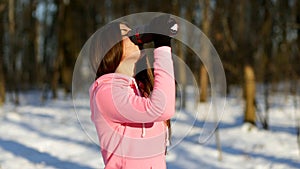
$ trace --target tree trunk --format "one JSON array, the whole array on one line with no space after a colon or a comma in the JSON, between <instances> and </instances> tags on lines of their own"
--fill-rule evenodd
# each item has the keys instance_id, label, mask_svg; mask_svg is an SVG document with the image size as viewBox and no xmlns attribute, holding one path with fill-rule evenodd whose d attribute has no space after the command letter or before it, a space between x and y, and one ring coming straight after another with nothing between
<instances>
[{"instance_id":1,"label":"tree trunk","mask_svg":"<svg viewBox=\"0 0 300 169\"><path fill-rule=\"evenodd\" d=\"M294 92L295 90L294 97L294 107L296 120L297 136L298 151L300 156L300 116L299 101L300 101L298 97L299 97L299 93L296 92L299 91L299 83L297 82L299 77L300 69L299 61L300 57L300 54L298 53L297 53L298 55L294 64L295 64L294 68L296 72L295 74L296 74L293 81L294 83ZM298 49L300 49L300 3L299 1L295 1L296 15L296 25L298 26L297 35L297 41L296 39Z\"/></svg>"},{"instance_id":2,"label":"tree trunk","mask_svg":"<svg viewBox=\"0 0 300 169\"><path fill-rule=\"evenodd\" d=\"M32 73L32 77L30 77L30 82L36 85L40 80L40 71L37 70L39 70L38 49L38 41L39 37L38 35L39 27L38 29L39 23L34 16L29 19L32 26L31 29L29 33L29 37L30 41L33 41L30 44L30 50L32 54L31 60L33 61L32 66L30 73L31 75ZM31 0L30 5L30 9L31 13L32 13L36 12L37 4L38 2L35 0Z\"/></svg>"},{"instance_id":3,"label":"tree trunk","mask_svg":"<svg viewBox=\"0 0 300 169\"><path fill-rule=\"evenodd\" d=\"M208 83L208 77L207 72L204 66L201 66L200 69L200 102L205 102L207 101ZM203 20L202 29L203 33L207 36L209 36L209 31L210 27L209 20L208 16L209 14L210 3L209 0L204 0ZM204 57L208 57L209 51L209 46L204 46L203 50L201 55ZM206 45L208 44L203 44Z\"/></svg>"},{"instance_id":4,"label":"tree trunk","mask_svg":"<svg viewBox=\"0 0 300 169\"><path fill-rule=\"evenodd\" d=\"M17 106L19 103L19 98L18 93L19 95L18 86L18 80L19 78L18 73L19 73L16 67L17 57L17 42L16 31L15 12L15 0L9 0L8 3L8 14L9 28L8 33L9 31L9 50L10 62L11 66L10 71L13 73L11 78L12 78L11 84L13 92L14 92L13 99L14 102Z\"/></svg>"},{"instance_id":5,"label":"tree trunk","mask_svg":"<svg viewBox=\"0 0 300 169\"><path fill-rule=\"evenodd\" d=\"M186 89L187 85L186 70L185 57L184 52L184 48L183 44L179 41L175 41L177 42L176 50L177 50L176 52L180 60L179 61L177 67L178 65L178 78L177 85L180 87L176 88L180 90L181 91L177 92L178 95L178 93L180 94L181 98L180 97L181 104L181 108L186 108ZM179 5L180 2L176 2L175 4L174 2L172 7L175 14L175 15L179 16L180 12ZM177 35L180 36L182 35ZM176 73L177 75L177 72Z\"/></svg>"},{"instance_id":6,"label":"tree trunk","mask_svg":"<svg viewBox=\"0 0 300 169\"><path fill-rule=\"evenodd\" d=\"M52 58L56 58L58 51L57 52L58 46L57 46L53 44L57 44L58 32L59 23L58 25L59 6L57 6L58 10L56 12L52 12L48 10L45 11L43 18L42 29L43 31L42 36L44 37L42 42L43 46L42 54L41 54L43 59L42 64L43 65L41 68L42 72L40 74L41 78L41 82L43 83L42 101L44 101L48 98L48 94L52 91L52 98L56 98L56 85L57 80L53 80L55 79L54 74L54 68L57 68L54 66L56 63L56 59L54 63ZM50 2L46 1L45 3L46 9L49 9L48 5L49 7ZM50 17L54 20L49 24L47 23L47 19L48 21ZM55 1L55 5L59 5L57 1Z\"/></svg>"},{"instance_id":7,"label":"tree trunk","mask_svg":"<svg viewBox=\"0 0 300 169\"><path fill-rule=\"evenodd\" d=\"M38 75L39 73L37 63L38 65L37 52L38 54L37 39L37 30L38 32L36 18L31 15L36 11L37 3L35 0L30 0L29 4L24 7L23 12L23 20L26 21L23 25L24 25L24 30L26 30L26 32L24 32L24 35L28 40L22 44L23 48L24 57L23 58L23 65L22 70L23 68L22 74L25 79L21 79L26 83L27 83L32 86L36 84L37 83Z\"/></svg>"},{"instance_id":8,"label":"tree trunk","mask_svg":"<svg viewBox=\"0 0 300 169\"><path fill-rule=\"evenodd\" d=\"M300 2L298 1L296 1L296 12L297 10L296 17L296 25L298 26L297 33L297 45L299 50L300 48ZM300 59L300 56L298 52L298 56ZM300 71L298 72L299 74L300 72Z\"/></svg>"},{"instance_id":9,"label":"tree trunk","mask_svg":"<svg viewBox=\"0 0 300 169\"><path fill-rule=\"evenodd\" d=\"M73 70L76 60L84 41L86 41L87 37L87 30L94 25L89 25L89 23L86 19L87 13L86 3L82 1L76 0L67 2L65 1L56 1L59 8L58 21L58 55L57 55L54 67L54 72L52 84L53 95L55 99L59 79L65 91L65 94L68 95L71 93L72 81L72 76ZM79 31L75 28L81 28L84 24L86 29ZM82 11L80 12L73 12L75 11Z\"/></svg>"},{"instance_id":10,"label":"tree trunk","mask_svg":"<svg viewBox=\"0 0 300 169\"><path fill-rule=\"evenodd\" d=\"M1 32L4 32L4 25L2 21L3 21L3 14L5 10L6 5L4 3L0 3L0 35L0 106L2 106L4 104L5 100L5 84L4 69L3 71L4 65L4 58L3 45L4 47L3 40L3 35L5 34Z\"/></svg>"},{"instance_id":11,"label":"tree trunk","mask_svg":"<svg viewBox=\"0 0 300 169\"><path fill-rule=\"evenodd\" d=\"M186 73L186 67L185 67L186 65L184 61L185 61L184 53L183 51L183 47L181 43L179 41L177 47L177 52L179 57L181 60L182 61L178 62L179 70L178 69L179 76L179 80L180 88L182 93L181 94L181 98L182 100L181 99L182 108L186 108L186 88L187 84Z\"/></svg>"},{"instance_id":12,"label":"tree trunk","mask_svg":"<svg viewBox=\"0 0 300 169\"><path fill-rule=\"evenodd\" d=\"M272 27L273 27L272 23L272 19L270 11L270 8L267 2L264 2L264 20L261 31L260 33L262 37L263 53L262 59L264 60L263 65L264 63L264 75L263 79L264 87L264 91L265 113L265 117L262 122L263 127L264 129L268 129L269 127L268 123L269 119L269 110L270 106L269 101L269 89L271 78L271 71L270 69L271 65L272 45L272 39L271 41L272 35Z\"/></svg>"},{"instance_id":13,"label":"tree trunk","mask_svg":"<svg viewBox=\"0 0 300 169\"><path fill-rule=\"evenodd\" d=\"M206 69L204 65L203 64L200 68L200 102L206 102L207 100L207 96L208 90L207 92L208 86L208 75Z\"/></svg>"},{"instance_id":14,"label":"tree trunk","mask_svg":"<svg viewBox=\"0 0 300 169\"><path fill-rule=\"evenodd\" d=\"M56 32L58 37L57 54L57 55L54 62L51 82L52 98L55 99L57 98L57 92L58 84L60 76L60 68L63 57L63 43L64 45L63 37L64 33L63 32L64 24L65 10L65 6L64 1L62 1L56 0L55 2L58 9L57 19L57 27Z\"/></svg>"},{"instance_id":15,"label":"tree trunk","mask_svg":"<svg viewBox=\"0 0 300 169\"><path fill-rule=\"evenodd\" d=\"M245 111L244 122L248 122L255 125L256 116L255 113L255 75L253 69L250 65L246 65L244 68L244 72L245 84L244 84L246 103Z\"/></svg>"}]
</instances>

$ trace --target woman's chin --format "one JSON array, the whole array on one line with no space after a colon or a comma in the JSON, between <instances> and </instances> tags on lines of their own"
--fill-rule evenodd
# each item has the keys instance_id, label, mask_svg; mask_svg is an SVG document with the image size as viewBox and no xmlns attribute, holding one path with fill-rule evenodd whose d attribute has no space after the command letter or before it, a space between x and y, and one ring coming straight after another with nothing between
<instances>
[{"instance_id":1,"label":"woman's chin","mask_svg":"<svg viewBox=\"0 0 300 169\"><path fill-rule=\"evenodd\" d=\"M136 52L132 52L129 57L132 59L138 60L142 58L143 57L140 51L134 51Z\"/></svg>"}]
</instances>

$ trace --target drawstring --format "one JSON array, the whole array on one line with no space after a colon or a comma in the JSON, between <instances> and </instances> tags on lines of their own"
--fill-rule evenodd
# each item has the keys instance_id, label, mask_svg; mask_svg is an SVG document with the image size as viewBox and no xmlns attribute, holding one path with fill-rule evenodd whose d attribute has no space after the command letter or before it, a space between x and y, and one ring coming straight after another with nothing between
<instances>
[{"instance_id":1,"label":"drawstring","mask_svg":"<svg viewBox=\"0 0 300 169\"><path fill-rule=\"evenodd\" d=\"M142 123L142 135L141 136L142 138L145 137L146 132L145 129L145 123Z\"/></svg>"},{"instance_id":2,"label":"drawstring","mask_svg":"<svg viewBox=\"0 0 300 169\"><path fill-rule=\"evenodd\" d=\"M142 132L141 136L142 138L145 137L146 133L145 127L145 123L142 123ZM136 79L132 79L132 80L134 84L138 95L141 96L141 94L139 90L138 86L135 80Z\"/></svg>"},{"instance_id":3,"label":"drawstring","mask_svg":"<svg viewBox=\"0 0 300 169\"><path fill-rule=\"evenodd\" d=\"M167 125L166 128L166 146L169 146L170 145L169 136L169 130Z\"/></svg>"}]
</instances>

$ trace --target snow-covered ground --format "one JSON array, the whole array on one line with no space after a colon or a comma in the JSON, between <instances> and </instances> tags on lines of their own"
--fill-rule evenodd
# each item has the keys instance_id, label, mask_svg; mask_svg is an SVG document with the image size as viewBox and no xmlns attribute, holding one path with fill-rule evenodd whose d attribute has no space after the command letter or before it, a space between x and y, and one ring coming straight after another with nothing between
<instances>
[{"instance_id":1,"label":"snow-covered ground","mask_svg":"<svg viewBox=\"0 0 300 169\"><path fill-rule=\"evenodd\" d=\"M271 97L270 122L270 130L267 131L260 128L252 128L248 125L243 123L243 102L241 98L240 91L227 97L225 110L220 124L219 135L221 147L221 154L218 150L216 135L215 133L205 144L199 144L199 133L201 133L205 117L201 112L196 116L192 113L196 112L191 107L186 109L179 109L173 122L173 145L170 149L167 156L167 164L169 169L227 168L234 169L238 168L249 169L293 169L300 168L300 155L297 141L296 120L300 112L300 108L295 110L292 96L279 94ZM21 105L16 107L8 101L0 110L0 169L84 169L103 168L103 164L98 146L93 141L93 127L89 119L89 108L87 99L77 106L77 110L81 113L77 116L74 110L72 99L61 96L56 100L48 100L43 103L40 101L41 93L36 91L26 93L22 93L20 99ZM197 109L204 109L204 113L209 107L209 103L199 105ZM91 135L91 139L83 130L79 123L78 118L86 131ZM258 106L263 107L262 102L258 102Z\"/></svg>"}]
</instances>

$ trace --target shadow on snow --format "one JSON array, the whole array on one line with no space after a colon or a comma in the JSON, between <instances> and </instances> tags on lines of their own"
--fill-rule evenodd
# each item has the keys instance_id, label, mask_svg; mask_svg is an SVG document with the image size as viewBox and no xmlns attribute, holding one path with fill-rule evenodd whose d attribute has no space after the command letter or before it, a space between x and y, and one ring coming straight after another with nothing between
<instances>
[{"instance_id":1,"label":"shadow on snow","mask_svg":"<svg viewBox=\"0 0 300 169\"><path fill-rule=\"evenodd\" d=\"M48 153L42 152L40 152L32 148L26 146L17 142L9 140L5 140L0 138L0 147L2 147L2 149L6 150L12 153L16 156L18 156L26 159L36 164L45 164L45 165L54 167L60 169L92 169L91 167L76 163L68 161L64 161L55 157Z\"/></svg>"}]
</instances>

